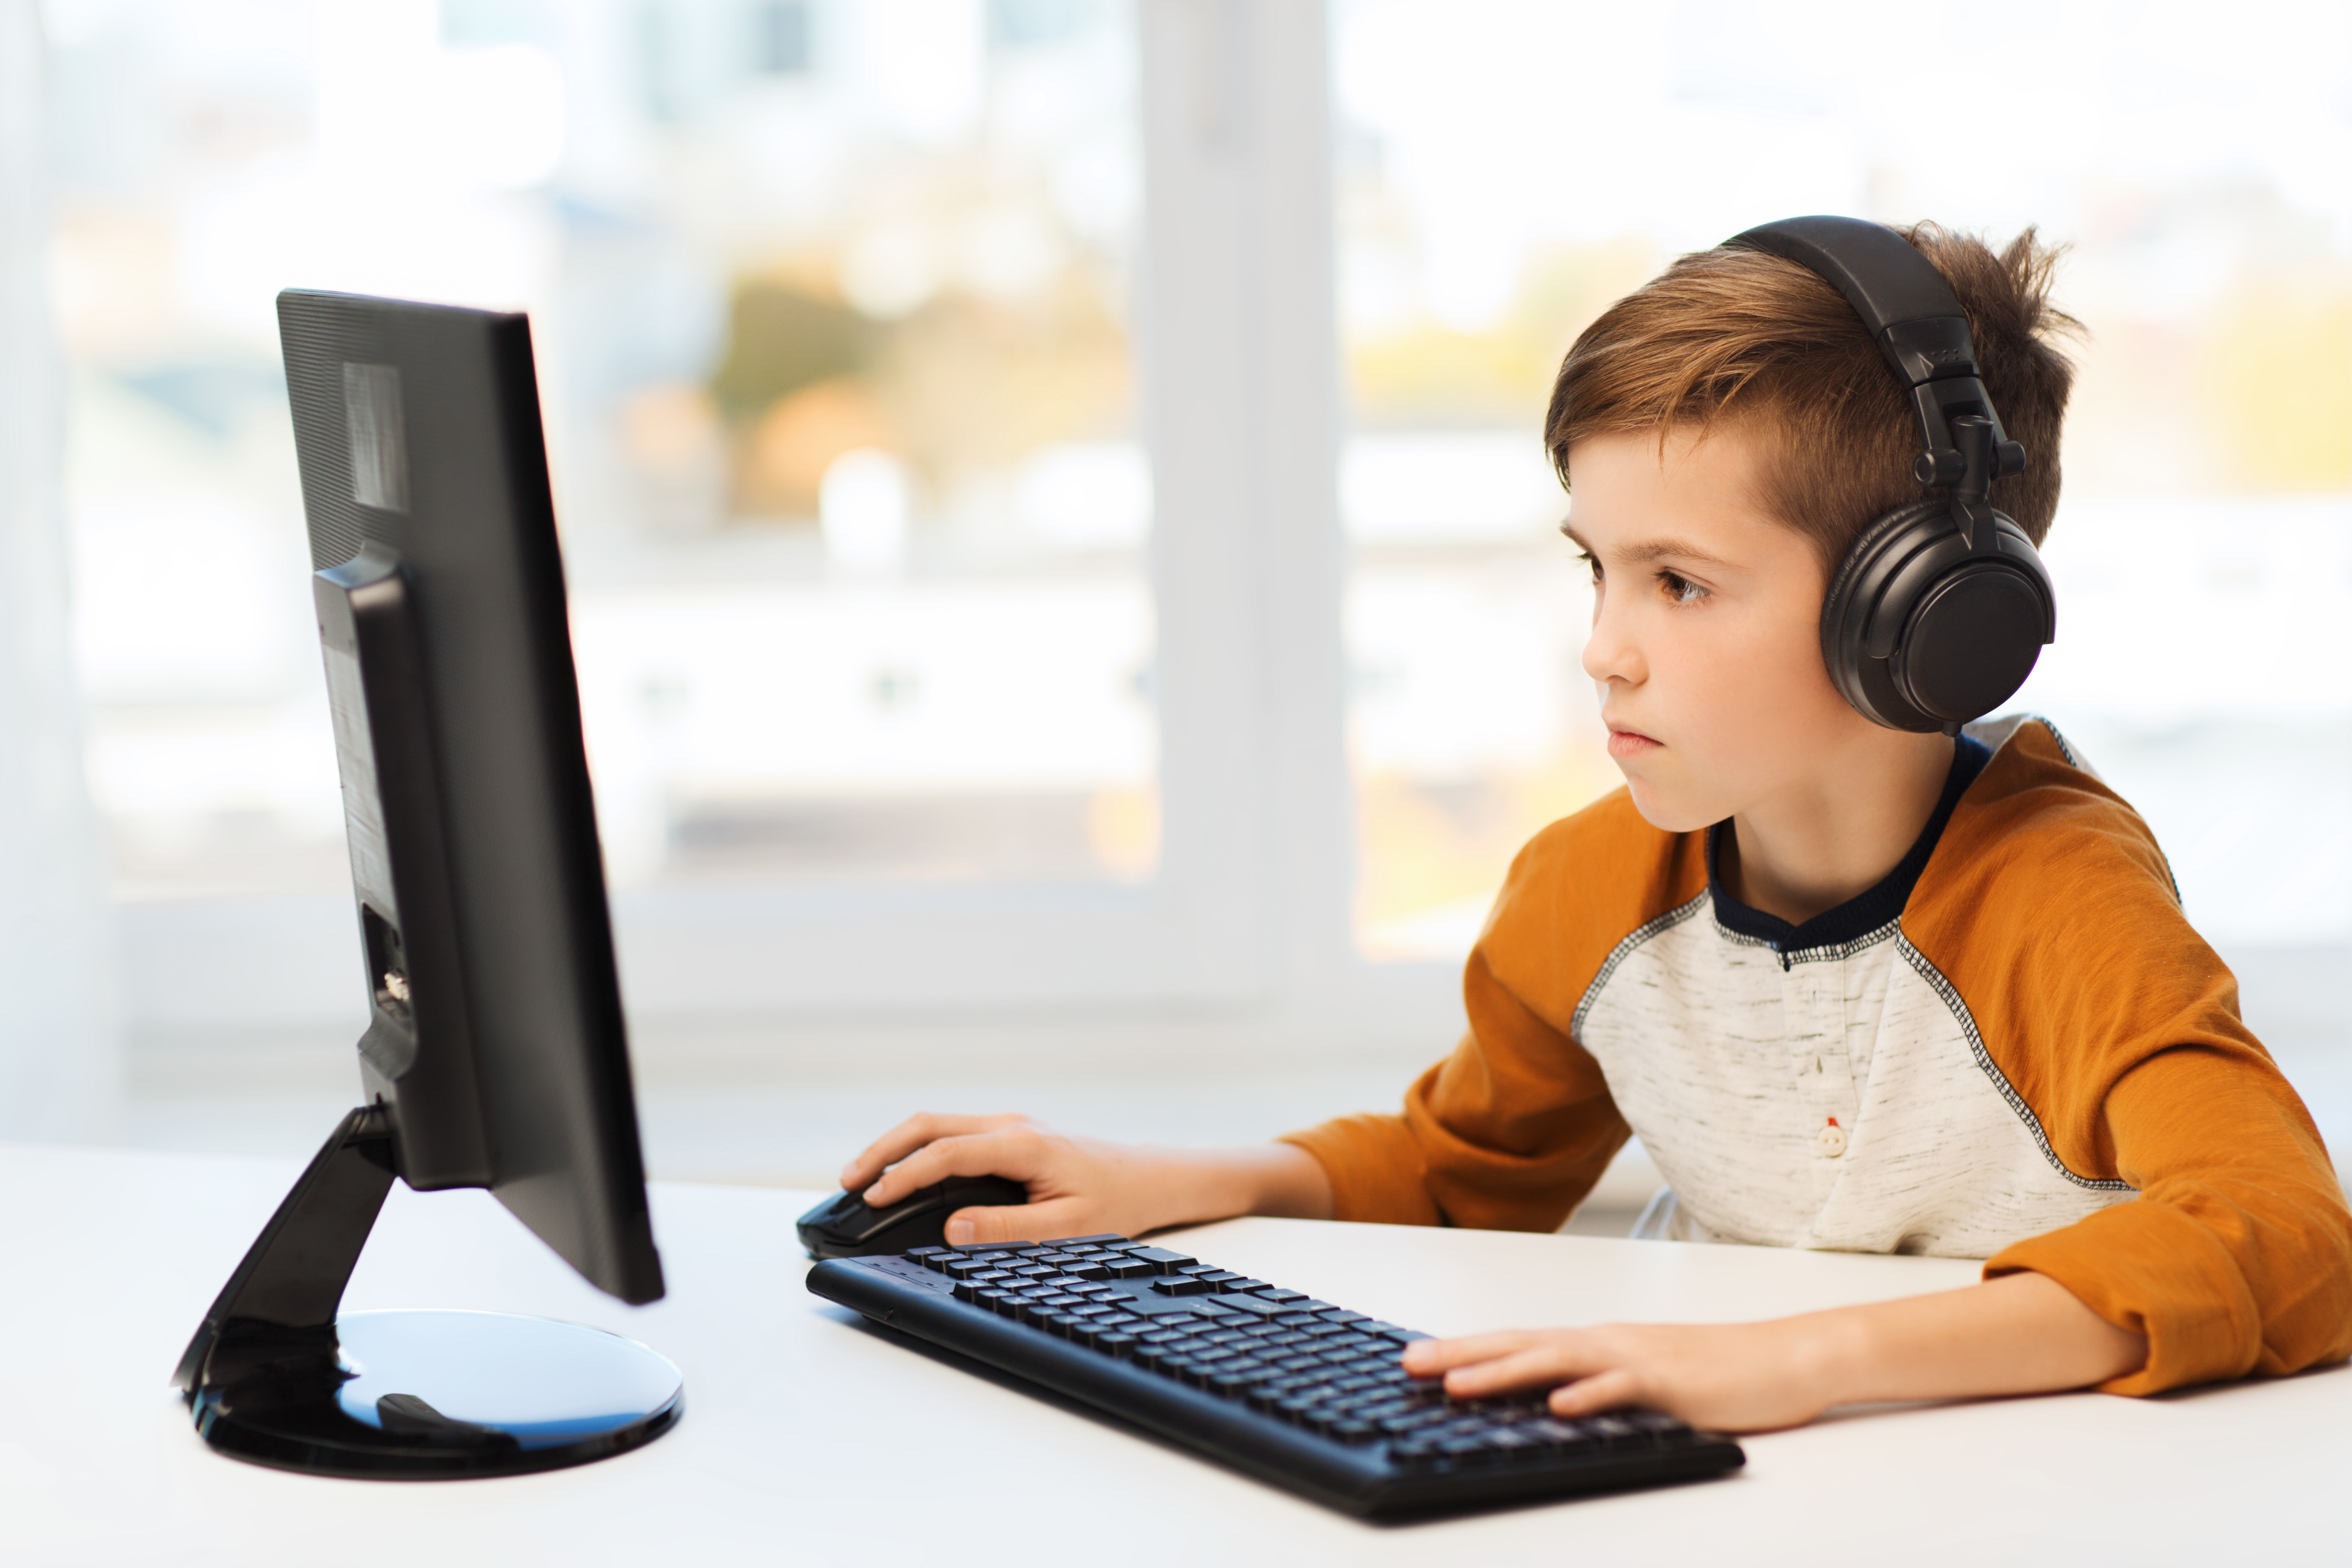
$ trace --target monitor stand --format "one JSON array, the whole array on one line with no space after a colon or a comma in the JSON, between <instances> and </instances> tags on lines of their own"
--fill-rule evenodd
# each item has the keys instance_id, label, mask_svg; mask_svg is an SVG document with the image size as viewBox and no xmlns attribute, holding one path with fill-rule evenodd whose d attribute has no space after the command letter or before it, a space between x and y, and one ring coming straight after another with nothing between
<instances>
[{"instance_id":1,"label":"monitor stand","mask_svg":"<svg viewBox=\"0 0 2352 1568\"><path fill-rule=\"evenodd\" d=\"M676 1424L682 1406L682 1378L671 1363L636 1342L582 1325L496 1313L437 1310L337 1312L342 1293L397 1172L391 1115L379 1104L351 1111L283 1201L207 1314L175 1373L205 1441L232 1457L279 1468L358 1479L447 1479L507 1475L576 1465L644 1446Z\"/></svg>"}]
</instances>

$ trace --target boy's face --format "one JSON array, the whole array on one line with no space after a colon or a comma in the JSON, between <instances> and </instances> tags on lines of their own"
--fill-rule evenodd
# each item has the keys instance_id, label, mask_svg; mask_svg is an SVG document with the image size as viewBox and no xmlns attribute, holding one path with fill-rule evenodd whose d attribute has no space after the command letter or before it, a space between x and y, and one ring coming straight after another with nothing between
<instances>
[{"instance_id":1,"label":"boy's face","mask_svg":"<svg viewBox=\"0 0 2352 1568\"><path fill-rule=\"evenodd\" d=\"M1754 447L1741 432L1719 427L1702 443L1685 432L1669 435L1662 463L1655 432L1604 436L1580 442L1570 452L1573 488L1567 531L1593 563L1595 618L1581 664L1598 685L1611 753L1626 777L1634 804L1647 820L1665 831L1691 831L1759 807L1833 790L1843 753L1871 742L1875 730L1834 690L1820 654L1819 618L1827 580L1811 542L1767 514L1753 497Z\"/></svg>"}]
</instances>

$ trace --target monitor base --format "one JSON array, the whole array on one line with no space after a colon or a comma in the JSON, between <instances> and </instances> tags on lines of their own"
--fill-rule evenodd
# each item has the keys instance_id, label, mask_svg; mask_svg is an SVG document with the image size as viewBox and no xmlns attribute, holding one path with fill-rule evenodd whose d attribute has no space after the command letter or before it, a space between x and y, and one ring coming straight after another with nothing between
<instances>
[{"instance_id":1,"label":"monitor base","mask_svg":"<svg viewBox=\"0 0 2352 1568\"><path fill-rule=\"evenodd\" d=\"M279 1468L358 1479L451 1479L516 1474L584 1463L643 1446L676 1424L682 1407L682 1381L676 1366L638 1342L583 1325L502 1314L441 1310L339 1313L341 1297L396 1173L396 1144L387 1109L376 1104L352 1110L321 1149L246 1255L187 1348L175 1375L205 1441L224 1454Z\"/></svg>"},{"instance_id":2,"label":"monitor base","mask_svg":"<svg viewBox=\"0 0 2352 1568\"><path fill-rule=\"evenodd\" d=\"M682 1376L669 1361L634 1341L583 1325L497 1313L444 1310L352 1312L339 1318L327 1336L286 1337L260 1355L237 1355L237 1374L195 1389L190 1398L198 1431L212 1447L235 1458L279 1468L353 1479L457 1479L520 1474L589 1462L645 1445L676 1424L682 1407Z\"/></svg>"}]
</instances>

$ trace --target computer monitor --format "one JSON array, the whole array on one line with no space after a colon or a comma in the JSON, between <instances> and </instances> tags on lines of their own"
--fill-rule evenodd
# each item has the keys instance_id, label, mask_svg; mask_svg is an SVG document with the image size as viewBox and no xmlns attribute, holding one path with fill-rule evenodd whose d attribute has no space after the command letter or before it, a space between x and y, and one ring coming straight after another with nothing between
<instances>
[{"instance_id":1,"label":"computer monitor","mask_svg":"<svg viewBox=\"0 0 2352 1568\"><path fill-rule=\"evenodd\" d=\"M625 1030L580 714L529 325L525 316L290 289L278 302L363 955L370 1022L357 1047L364 1102L339 1127L236 1272L184 1358L178 1376L207 1442L268 1465L353 1476L479 1475L551 1468L624 1451L667 1430L681 1408L676 1368L635 1342L572 1325L465 1311L337 1314L342 1289L394 1178L420 1190L484 1187L593 1284L631 1304L664 1294L646 1197Z\"/></svg>"}]
</instances>

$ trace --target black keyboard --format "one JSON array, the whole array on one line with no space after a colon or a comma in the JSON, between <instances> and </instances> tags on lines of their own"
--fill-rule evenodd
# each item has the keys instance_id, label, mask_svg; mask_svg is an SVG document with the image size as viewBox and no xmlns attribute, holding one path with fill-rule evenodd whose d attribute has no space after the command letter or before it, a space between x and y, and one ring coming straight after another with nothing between
<instances>
[{"instance_id":1,"label":"black keyboard","mask_svg":"<svg viewBox=\"0 0 2352 1568\"><path fill-rule=\"evenodd\" d=\"M1375 1515L1453 1510L1706 1477L1745 1462L1737 1444L1655 1412L1636 1410L1570 1420L1549 1415L1539 1394L1472 1402L1449 1401L1437 1383L1408 1377L1398 1360L1403 1344L1427 1336L1203 1263L1175 1250L1105 1235L1034 1245L918 1248L904 1255L827 1259L810 1269L808 1289L877 1321L1126 1419L1254 1474L1351 1513Z\"/></svg>"}]
</instances>

